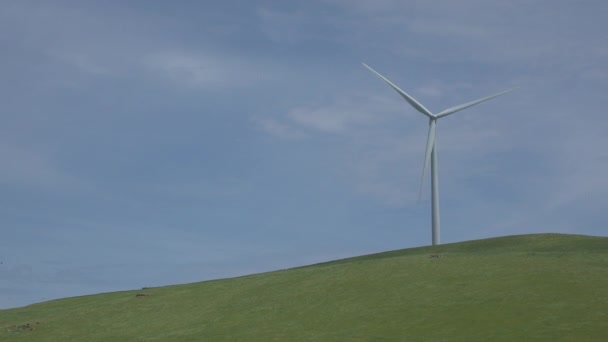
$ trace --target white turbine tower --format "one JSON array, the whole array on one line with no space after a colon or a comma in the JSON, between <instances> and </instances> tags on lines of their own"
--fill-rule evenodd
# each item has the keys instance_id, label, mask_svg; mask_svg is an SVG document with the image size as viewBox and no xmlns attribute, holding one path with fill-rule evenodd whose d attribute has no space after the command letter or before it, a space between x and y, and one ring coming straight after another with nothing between
<instances>
[{"instance_id":1,"label":"white turbine tower","mask_svg":"<svg viewBox=\"0 0 608 342\"><path fill-rule=\"evenodd\" d=\"M452 107L435 114L431 112L416 100L369 66L363 63L365 67L374 73L383 80L406 100L415 109L429 118L429 130L427 140L425 157L418 199L420 200L426 171L429 161L431 162L431 179L432 225L432 245L440 245L440 222L439 205L437 149L435 141L436 133L436 121L441 118L499 96L514 90L514 88L473 101Z\"/></svg>"}]
</instances>

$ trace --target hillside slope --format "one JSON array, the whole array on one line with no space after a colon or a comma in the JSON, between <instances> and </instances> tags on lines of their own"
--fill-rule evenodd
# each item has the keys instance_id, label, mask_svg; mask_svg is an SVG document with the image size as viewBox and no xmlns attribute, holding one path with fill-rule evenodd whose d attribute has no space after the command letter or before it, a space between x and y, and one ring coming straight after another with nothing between
<instances>
[{"instance_id":1,"label":"hillside slope","mask_svg":"<svg viewBox=\"0 0 608 342\"><path fill-rule=\"evenodd\" d=\"M608 238L554 234L538 234L506 237L386 252L303 267L230 279L71 298L47 302L16 309L0 310L0 340L83 341L107 340L278 341L305 341L486 340L542 340L601 341L608 337Z\"/></svg>"}]
</instances>

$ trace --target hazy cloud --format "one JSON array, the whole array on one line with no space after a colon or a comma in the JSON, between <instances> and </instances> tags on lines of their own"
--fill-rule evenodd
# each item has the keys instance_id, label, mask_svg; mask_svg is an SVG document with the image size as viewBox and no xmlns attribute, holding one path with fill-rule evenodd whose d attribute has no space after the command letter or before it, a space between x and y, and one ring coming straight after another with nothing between
<instances>
[{"instance_id":1,"label":"hazy cloud","mask_svg":"<svg viewBox=\"0 0 608 342\"><path fill-rule=\"evenodd\" d=\"M224 56L211 54L180 52L173 52L167 53L163 52L149 55L145 60L145 64L151 71L155 71L170 80L178 84L189 86L205 88L224 88L237 89L242 87L259 86L261 83L276 79L278 70L273 70L261 62L229 55Z\"/></svg>"},{"instance_id":2,"label":"hazy cloud","mask_svg":"<svg viewBox=\"0 0 608 342\"><path fill-rule=\"evenodd\" d=\"M271 118L262 118L253 120L256 127L272 136L282 139L289 140L298 140L306 137L306 134L294 127L288 124L283 123Z\"/></svg>"}]
</instances>

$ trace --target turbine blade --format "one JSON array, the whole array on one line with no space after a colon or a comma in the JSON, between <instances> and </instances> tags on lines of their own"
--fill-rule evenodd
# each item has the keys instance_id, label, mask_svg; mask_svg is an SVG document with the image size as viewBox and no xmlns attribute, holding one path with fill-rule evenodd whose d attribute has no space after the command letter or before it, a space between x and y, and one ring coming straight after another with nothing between
<instances>
[{"instance_id":1,"label":"turbine blade","mask_svg":"<svg viewBox=\"0 0 608 342\"><path fill-rule=\"evenodd\" d=\"M431 118L436 117L432 113L416 100L408 94L402 90L386 78L366 64L362 63L365 67L374 73L388 84L392 88L398 93L413 107L418 111L423 114Z\"/></svg>"},{"instance_id":2,"label":"turbine blade","mask_svg":"<svg viewBox=\"0 0 608 342\"><path fill-rule=\"evenodd\" d=\"M426 148L425 157L422 174L420 187L418 197L418 201L420 201L422 193L426 171L431 158L431 153L434 148L435 141L436 123L436 119L431 119L429 123L429 130L427 140Z\"/></svg>"},{"instance_id":3,"label":"turbine blade","mask_svg":"<svg viewBox=\"0 0 608 342\"><path fill-rule=\"evenodd\" d=\"M478 104L489 100L493 98L507 93L512 91L516 89L518 87L515 87L499 93L492 95L473 101L463 104L446 109L435 115L438 118L440 118L451 114L462 110Z\"/></svg>"}]
</instances>

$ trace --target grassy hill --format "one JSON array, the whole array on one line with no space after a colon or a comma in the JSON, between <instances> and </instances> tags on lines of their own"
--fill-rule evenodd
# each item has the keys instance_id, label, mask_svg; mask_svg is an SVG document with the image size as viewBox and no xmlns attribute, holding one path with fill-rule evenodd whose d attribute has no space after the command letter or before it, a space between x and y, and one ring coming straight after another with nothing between
<instances>
[{"instance_id":1,"label":"grassy hill","mask_svg":"<svg viewBox=\"0 0 608 342\"><path fill-rule=\"evenodd\" d=\"M71 298L46 302L16 309L0 310L0 340L97 341L139 340L202 341L484 341L492 340L605 341L608 337L608 238L557 234L541 234L505 237L393 251L285 270L230 279Z\"/></svg>"}]
</instances>

